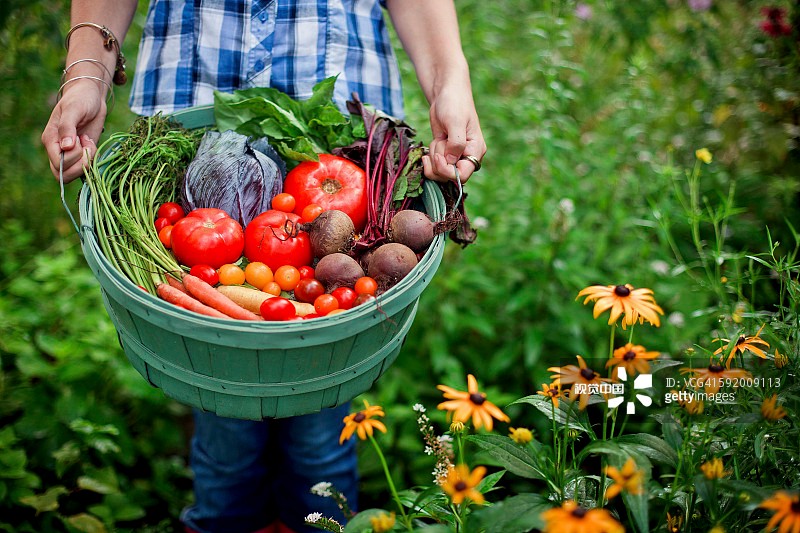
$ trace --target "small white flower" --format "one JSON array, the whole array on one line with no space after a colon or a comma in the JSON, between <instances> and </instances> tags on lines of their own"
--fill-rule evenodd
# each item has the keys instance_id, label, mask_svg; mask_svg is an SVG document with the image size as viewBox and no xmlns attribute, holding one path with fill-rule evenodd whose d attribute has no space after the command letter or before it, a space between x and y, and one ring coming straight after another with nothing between
<instances>
[{"instance_id":1,"label":"small white flower","mask_svg":"<svg viewBox=\"0 0 800 533\"><path fill-rule=\"evenodd\" d=\"M477 216L472 222L472 226L476 229L485 229L489 227L490 223L487 218L481 216Z\"/></svg>"},{"instance_id":2,"label":"small white flower","mask_svg":"<svg viewBox=\"0 0 800 533\"><path fill-rule=\"evenodd\" d=\"M669 265L666 261L660 260L653 260L650 264L651 269L656 273L661 275L665 275L669 273L669 269L670 269Z\"/></svg>"},{"instance_id":3,"label":"small white flower","mask_svg":"<svg viewBox=\"0 0 800 533\"><path fill-rule=\"evenodd\" d=\"M417 403L413 405L413 410L417 412L422 413L426 412L426 410L425 408L422 404L418 403Z\"/></svg>"},{"instance_id":4,"label":"small white flower","mask_svg":"<svg viewBox=\"0 0 800 533\"><path fill-rule=\"evenodd\" d=\"M322 497L327 497L331 496L330 488L332 483L324 481L318 483L311 487L310 492Z\"/></svg>"},{"instance_id":5,"label":"small white flower","mask_svg":"<svg viewBox=\"0 0 800 533\"><path fill-rule=\"evenodd\" d=\"M685 324L685 318L683 314L679 312L673 312L668 315L667 322L673 326L679 328L683 327Z\"/></svg>"},{"instance_id":6,"label":"small white flower","mask_svg":"<svg viewBox=\"0 0 800 533\"><path fill-rule=\"evenodd\" d=\"M321 519L322 519L323 515L319 512L315 512L310 514L305 517L305 522L310 523L315 523Z\"/></svg>"},{"instance_id":7,"label":"small white flower","mask_svg":"<svg viewBox=\"0 0 800 533\"><path fill-rule=\"evenodd\" d=\"M575 208L573 200L569 198L564 198L559 201L559 207L564 213L568 215L574 213Z\"/></svg>"}]
</instances>

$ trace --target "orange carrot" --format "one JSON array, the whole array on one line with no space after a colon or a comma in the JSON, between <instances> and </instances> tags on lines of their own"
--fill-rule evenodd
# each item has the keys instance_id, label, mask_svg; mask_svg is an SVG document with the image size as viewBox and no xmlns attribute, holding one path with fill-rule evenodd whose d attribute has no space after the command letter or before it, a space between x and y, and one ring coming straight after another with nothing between
<instances>
[{"instance_id":1,"label":"orange carrot","mask_svg":"<svg viewBox=\"0 0 800 533\"><path fill-rule=\"evenodd\" d=\"M172 286L166 283L158 283L156 287L158 296L164 300L175 305L183 308L192 311L205 315L220 318L231 318L215 309L204 304L191 296Z\"/></svg>"},{"instance_id":2,"label":"orange carrot","mask_svg":"<svg viewBox=\"0 0 800 533\"><path fill-rule=\"evenodd\" d=\"M264 320L261 316L254 313L244 308L220 292L212 286L198 277L187 274L183 277L183 283L191 295L198 299L203 303L233 318L244 320Z\"/></svg>"},{"instance_id":3,"label":"orange carrot","mask_svg":"<svg viewBox=\"0 0 800 533\"><path fill-rule=\"evenodd\" d=\"M217 290L244 308L254 312L260 312L260 306L266 300L275 296L257 289L252 289L247 287L231 285L227 286L223 285L217 288ZM290 301L294 305L297 316L304 316L308 314L316 312L313 305L291 300Z\"/></svg>"},{"instance_id":4,"label":"orange carrot","mask_svg":"<svg viewBox=\"0 0 800 533\"><path fill-rule=\"evenodd\" d=\"M181 281L169 274L165 275L170 286L181 291L182 292L188 295L189 293Z\"/></svg>"}]
</instances>

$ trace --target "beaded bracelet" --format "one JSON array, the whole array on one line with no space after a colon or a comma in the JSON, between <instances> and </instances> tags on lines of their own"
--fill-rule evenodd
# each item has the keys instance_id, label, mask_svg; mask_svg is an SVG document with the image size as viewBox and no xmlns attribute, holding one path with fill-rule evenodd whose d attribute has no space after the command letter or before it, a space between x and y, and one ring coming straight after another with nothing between
<instances>
[{"instance_id":1,"label":"beaded bracelet","mask_svg":"<svg viewBox=\"0 0 800 533\"><path fill-rule=\"evenodd\" d=\"M104 40L102 45L109 51L114 50L117 55L116 64L113 79L114 84L119 85L124 85L127 80L127 76L125 72L126 65L125 58L120 48L119 42L113 33L105 26L89 22L83 22L74 25L69 31L65 38L65 48L68 49L71 35L76 30L82 27L92 27L98 30L101 34Z\"/></svg>"}]
</instances>

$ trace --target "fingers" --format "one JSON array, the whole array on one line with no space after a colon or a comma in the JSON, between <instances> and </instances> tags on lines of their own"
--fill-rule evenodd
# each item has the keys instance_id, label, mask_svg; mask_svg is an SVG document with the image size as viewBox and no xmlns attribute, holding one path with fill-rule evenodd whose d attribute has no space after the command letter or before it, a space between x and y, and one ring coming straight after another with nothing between
<instances>
[{"instance_id":1,"label":"fingers","mask_svg":"<svg viewBox=\"0 0 800 533\"><path fill-rule=\"evenodd\" d=\"M81 135L80 137L76 137L71 149L64 151L63 174L64 183L68 183L84 174L84 168L88 166L95 155L97 150L96 143L87 135ZM58 143L51 143L48 147L48 155L50 158L50 166L54 176L58 179L61 162L61 151ZM51 152L56 152L51 157Z\"/></svg>"}]
</instances>

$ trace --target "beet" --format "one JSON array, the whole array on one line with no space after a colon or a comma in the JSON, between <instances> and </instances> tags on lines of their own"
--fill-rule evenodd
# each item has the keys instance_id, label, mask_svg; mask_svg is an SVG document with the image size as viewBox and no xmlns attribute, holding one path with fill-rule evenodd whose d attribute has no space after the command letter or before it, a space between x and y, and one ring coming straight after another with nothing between
<instances>
[{"instance_id":1,"label":"beet","mask_svg":"<svg viewBox=\"0 0 800 533\"><path fill-rule=\"evenodd\" d=\"M435 232L435 224L425 213L412 209L405 209L396 213L391 219L388 236L390 241L406 245L415 252L422 252L430 245L434 238Z\"/></svg>"},{"instance_id":2,"label":"beet","mask_svg":"<svg viewBox=\"0 0 800 533\"><path fill-rule=\"evenodd\" d=\"M351 218L341 210L326 210L310 223L302 225L301 229L308 232L314 257L320 259L330 254L339 252L346 253L352 249L355 238L355 228Z\"/></svg>"},{"instance_id":3,"label":"beet","mask_svg":"<svg viewBox=\"0 0 800 533\"><path fill-rule=\"evenodd\" d=\"M330 293L341 286L352 288L357 280L365 275L364 271L355 259L343 253L336 252L327 255L320 259L315 268L315 277L324 285L326 292Z\"/></svg>"},{"instance_id":4,"label":"beet","mask_svg":"<svg viewBox=\"0 0 800 533\"><path fill-rule=\"evenodd\" d=\"M418 262L416 253L406 245L398 243L388 243L380 246L375 250L370 259L368 269L368 275L376 280L380 291L383 291L393 286L406 276Z\"/></svg>"}]
</instances>

